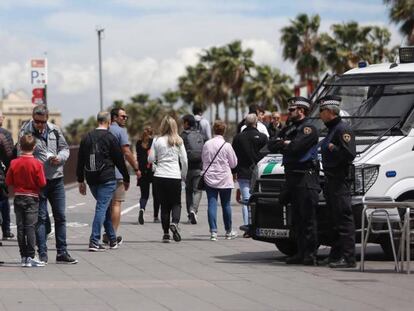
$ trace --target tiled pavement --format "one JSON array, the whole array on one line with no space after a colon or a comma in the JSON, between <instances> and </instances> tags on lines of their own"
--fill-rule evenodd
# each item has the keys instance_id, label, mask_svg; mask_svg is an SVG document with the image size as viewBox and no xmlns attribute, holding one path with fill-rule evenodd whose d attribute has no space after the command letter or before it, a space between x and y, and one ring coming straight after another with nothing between
<instances>
[{"instance_id":1,"label":"tiled pavement","mask_svg":"<svg viewBox=\"0 0 414 311\"><path fill-rule=\"evenodd\" d=\"M44 268L20 268L16 241L5 241L0 249L0 259L7 263L0 267L0 310L208 310L364 310L414 310L414 276L394 273L391 262L383 261L379 249L372 245L367 266L368 272L361 273L356 270L335 271L325 267L286 266L283 262L283 255L277 251L274 245L241 238L229 241L224 239L221 231L217 242L210 242L206 214L206 200L204 195L200 209L198 225L181 224L183 242L164 244L160 242L162 234L161 225L152 223L152 206L149 202L145 226L137 225L137 206L139 192L136 187L132 187L123 206L124 211L120 232L126 240L119 249L98 253L90 253L87 249L94 204L91 196L83 197L79 195L76 188L67 191L68 244L71 255L80 261L77 265L56 265L54 261L54 239L48 241L50 263ZM241 223L241 210L235 202L233 208L234 228ZM184 208L181 220L186 221ZM219 228L223 228L219 213ZM326 254L327 250L322 248L321 252Z\"/></svg>"}]
</instances>

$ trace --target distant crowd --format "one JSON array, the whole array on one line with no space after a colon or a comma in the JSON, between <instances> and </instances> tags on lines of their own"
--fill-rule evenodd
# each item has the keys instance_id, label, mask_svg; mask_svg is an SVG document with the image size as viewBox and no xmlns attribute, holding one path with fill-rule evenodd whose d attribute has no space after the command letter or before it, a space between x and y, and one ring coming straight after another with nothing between
<instances>
[{"instance_id":1,"label":"distant crowd","mask_svg":"<svg viewBox=\"0 0 414 311\"><path fill-rule=\"evenodd\" d=\"M246 168L258 162L257 151L265 145L269 136L277 135L281 128L279 113L270 114L252 107L251 113L239 125L239 131L258 127L260 140L253 152L249 142L236 136L232 146L223 139L227 126L223 121L216 121L212 126L202 115L202 111L194 107L193 115L186 115L181 119L183 131L179 135L177 121L169 116L163 118L156 137L151 126L146 126L135 147L136 157L132 152L126 128L128 116L121 107L108 112L100 112L97 116L98 127L83 137L79 148L77 166L77 176L80 194L87 194L87 186L96 200L95 214L88 246L90 251L103 251L108 248L115 249L124 241L118 233L121 215L121 205L130 186L130 176L125 162L131 166L135 173L140 191L138 223L144 226L146 207L152 187L153 205L153 222L161 222L163 232L162 241L168 243L172 239L177 242L181 240L179 224L181 213L181 183L185 182L185 193L188 222L195 225L198 221L198 208L204 190L208 196L208 220L212 242L217 240L217 201L220 196L225 229L224 239L234 239L238 233L233 228L230 202L234 182L238 179L245 201L248 195L243 185L247 185L251 174ZM54 220L56 247L56 263L75 264L79 262L68 253L66 239L66 203L63 179L63 168L69 156L69 147L60 128L48 121L49 113L45 105L34 106L31 120L22 125L16 145L7 129L1 128L5 117L0 111L0 151L1 159L0 180L0 205L3 234L3 239L11 239L15 237L10 228L9 190L13 189L18 242L22 267L38 267L48 264L47 236L52 230L47 206L49 202ZM248 224L247 206L243 206L244 225ZM102 226L105 232L101 236Z\"/></svg>"},{"instance_id":2,"label":"distant crowd","mask_svg":"<svg viewBox=\"0 0 414 311\"><path fill-rule=\"evenodd\" d=\"M298 252L285 260L289 264L316 264L317 243L315 214L320 188L318 177L319 166L317 152L320 147L326 179L325 194L334 214L334 225L338 230L328 263L334 267L353 267L355 263L354 227L350 205L349 184L345 178L350 164L355 156L355 142L352 131L339 117L340 98L327 96L320 100L320 117L328 128L328 136L319 143L317 130L307 119L311 102L304 97L295 97L289 100L289 123L283 126L279 112L267 113L256 106L250 106L249 112L237 127L237 133L230 144L224 139L227 125L224 121L216 120L211 128L209 123L202 115L202 111L195 106L192 114L181 117L183 131L179 134L177 121L168 115L163 118L156 136L152 127L146 126L136 145L136 157L132 152L126 127L129 116L123 108L114 108L110 112L102 111L97 114L97 127L82 138L79 149L76 169L79 192L85 196L88 188L96 201L95 213L92 223L88 249L95 252L118 248L123 242L123 238L119 233L122 203L130 186L130 176L125 162L131 166L135 173L140 191L138 223L144 226L146 208L152 187L153 205L153 222L161 222L162 231L161 242L181 241L180 223L182 182L185 183L185 200L188 222L196 226L199 220L198 210L203 190L208 198L207 216L211 241L218 241L217 210L219 197L221 203L224 227L224 238L230 240L239 236L233 227L231 197L236 181L240 189L244 231L243 237L250 238L248 205L253 169L265 154L261 150L266 146L271 152L282 153L286 178L285 189L279 199L282 204L291 204L293 209L293 223ZM56 263L73 264L79 262L68 253L66 239L66 204L63 180L63 167L69 156L69 148L60 128L48 121L49 114L46 105L34 106L31 120L23 125L13 155L13 141L9 133L1 127L4 117L0 112L0 136L1 158L0 182L3 223L3 239L11 238L8 187L13 187L18 241L22 267L34 267L45 266L48 262L47 234L51 231L48 210L48 201L54 218L56 246Z\"/></svg>"}]
</instances>

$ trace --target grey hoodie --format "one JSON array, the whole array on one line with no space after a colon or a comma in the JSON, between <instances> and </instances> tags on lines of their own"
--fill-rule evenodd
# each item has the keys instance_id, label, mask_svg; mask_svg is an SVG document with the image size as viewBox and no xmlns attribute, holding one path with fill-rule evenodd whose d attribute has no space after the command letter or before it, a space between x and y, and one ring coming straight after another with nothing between
<instances>
[{"instance_id":1,"label":"grey hoodie","mask_svg":"<svg viewBox=\"0 0 414 311\"><path fill-rule=\"evenodd\" d=\"M63 177L63 167L69 156L69 147L59 127L52 123L47 122L47 137L46 141L35 129L32 120L23 125L20 130L19 139L25 134L29 133L36 137L36 146L33 155L37 159L43 163L46 177L47 180L57 179ZM58 165L51 165L48 159L51 155L57 156L61 163ZM20 147L18 144L18 150L20 153Z\"/></svg>"}]
</instances>

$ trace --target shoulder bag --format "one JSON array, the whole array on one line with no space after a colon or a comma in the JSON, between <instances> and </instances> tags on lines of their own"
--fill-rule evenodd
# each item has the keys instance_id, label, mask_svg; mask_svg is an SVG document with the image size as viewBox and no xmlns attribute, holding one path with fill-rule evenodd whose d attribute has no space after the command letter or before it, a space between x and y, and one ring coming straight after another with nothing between
<instances>
[{"instance_id":1,"label":"shoulder bag","mask_svg":"<svg viewBox=\"0 0 414 311\"><path fill-rule=\"evenodd\" d=\"M199 181L197 185L197 189L200 190L205 190L205 182L204 177L206 173L216 158L219 153L226 143L227 142L224 142L217 152L208 166L204 172L201 176Z\"/></svg>"}]
</instances>

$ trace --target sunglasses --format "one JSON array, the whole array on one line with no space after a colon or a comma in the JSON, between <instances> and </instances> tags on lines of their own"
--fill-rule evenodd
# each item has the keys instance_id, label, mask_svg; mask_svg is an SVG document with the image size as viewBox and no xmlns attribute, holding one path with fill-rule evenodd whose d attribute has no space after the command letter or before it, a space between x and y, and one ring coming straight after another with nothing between
<instances>
[{"instance_id":1,"label":"sunglasses","mask_svg":"<svg viewBox=\"0 0 414 311\"><path fill-rule=\"evenodd\" d=\"M121 115L123 116L118 116L121 118L125 120L129 119L128 118L128 116L126 115Z\"/></svg>"},{"instance_id":2,"label":"sunglasses","mask_svg":"<svg viewBox=\"0 0 414 311\"><path fill-rule=\"evenodd\" d=\"M297 106L296 108L289 108L288 110L289 112L293 112L293 111L297 110Z\"/></svg>"},{"instance_id":3,"label":"sunglasses","mask_svg":"<svg viewBox=\"0 0 414 311\"><path fill-rule=\"evenodd\" d=\"M321 113L326 110L328 110L323 108L318 111Z\"/></svg>"},{"instance_id":4,"label":"sunglasses","mask_svg":"<svg viewBox=\"0 0 414 311\"><path fill-rule=\"evenodd\" d=\"M48 122L46 121L38 120L34 119L34 121L33 119L34 123L39 124L45 124Z\"/></svg>"}]
</instances>

